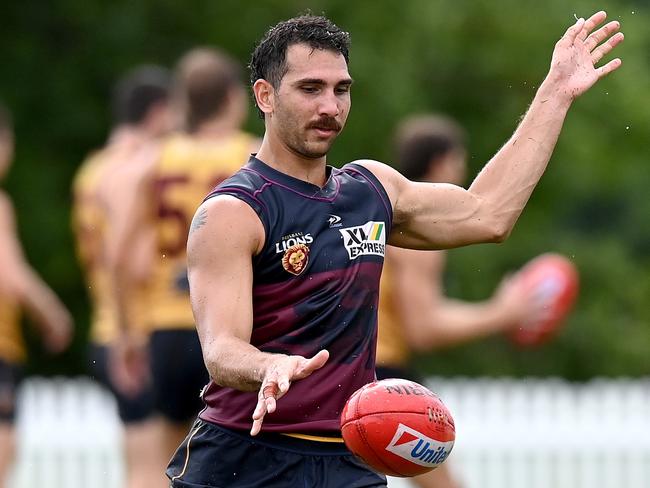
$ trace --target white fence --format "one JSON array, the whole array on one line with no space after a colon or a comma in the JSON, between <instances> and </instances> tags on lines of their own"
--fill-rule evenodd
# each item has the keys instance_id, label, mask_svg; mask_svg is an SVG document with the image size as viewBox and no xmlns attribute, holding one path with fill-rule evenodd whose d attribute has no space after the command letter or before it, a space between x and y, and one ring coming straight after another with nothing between
<instances>
[{"instance_id":1,"label":"white fence","mask_svg":"<svg viewBox=\"0 0 650 488\"><path fill-rule=\"evenodd\" d=\"M448 463L467 488L650 488L650 380L597 380L583 384L572 384L558 380L473 380L432 378L426 383L449 407L456 420L457 441ZM19 457L11 488L119 488L124 470L118 449L122 435L112 398L88 379L56 380L31 379L22 388L18 423ZM390 479L391 488L411 486L406 480Z\"/></svg>"},{"instance_id":2,"label":"white fence","mask_svg":"<svg viewBox=\"0 0 650 488\"><path fill-rule=\"evenodd\" d=\"M19 413L17 421L18 458L11 488L121 488L123 476L123 462L119 448L122 438L121 426L117 417L115 401L111 395L89 379L60 379L55 380L30 379L22 386L19 398Z\"/></svg>"}]
</instances>

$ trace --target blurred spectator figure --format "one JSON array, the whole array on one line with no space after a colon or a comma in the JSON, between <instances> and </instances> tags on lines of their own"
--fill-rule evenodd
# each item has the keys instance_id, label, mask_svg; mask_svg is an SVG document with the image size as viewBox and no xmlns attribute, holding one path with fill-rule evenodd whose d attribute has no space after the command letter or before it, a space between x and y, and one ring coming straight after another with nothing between
<instances>
[{"instance_id":1,"label":"blurred spectator figure","mask_svg":"<svg viewBox=\"0 0 650 488\"><path fill-rule=\"evenodd\" d=\"M20 327L20 310L24 310L32 321L38 328L46 348L53 353L62 352L69 344L72 337L72 321L69 312L56 295L28 264L22 250L16 229L14 212L10 198L4 191L0 190L0 488L4 487L15 453L14 423L17 387L22 377L22 366L27 357ZM13 158L14 138L10 115L7 109L0 105L0 181L4 178Z\"/></svg>"},{"instance_id":2,"label":"blurred spectator figure","mask_svg":"<svg viewBox=\"0 0 650 488\"><path fill-rule=\"evenodd\" d=\"M139 166L147 163L156 150L156 142L168 129L170 124L169 107L170 73L161 67L144 65L129 72L116 84L113 95L113 107L114 127L104 147L90 154L78 170L73 186L74 201L73 224L77 240L78 256L84 270L92 307L89 354L91 372L95 378L110 389L116 397L119 415L124 427L124 449L127 477L125 485L130 488L153 488L164 485L159 438L159 422L155 416L153 393L149 382L148 365L144 360L138 364L134 376L126 379L131 387L125 392L117 386L109 369L109 346L119 338L118 318L113 296L113 287L107 264L111 250L109 225L117 224L110 218L109 209L120 201L129 198L129 189L113 183L118 174L122 180L138 170ZM142 343L146 343L148 310L145 299L151 264L145 245L132 249L129 258L134 264L132 305L129 309L131 333Z\"/></svg>"},{"instance_id":3,"label":"blurred spectator figure","mask_svg":"<svg viewBox=\"0 0 650 488\"><path fill-rule=\"evenodd\" d=\"M160 476L170 457L186 435L189 425L202 407L200 393L208 379L190 305L186 263L186 243L192 217L203 199L215 185L239 169L259 146L258 138L240 130L247 116L247 97L240 66L224 52L210 48L197 48L182 57L176 70L172 99L175 117L180 130L164 139L148 162L123 175L117 173L111 177L111 184L125 194L127 198L113 199L109 208L112 232L109 265L113 279L118 318L123 334L115 344L114 371L118 387L127 393L132 387L128 379L137 378L139 365L145 352L140 341L132 335L131 314L128 309L136 303L129 299L135 295L133 276L138 274L143 262L151 263L147 306L150 331L148 350L155 408L162 416L159 444L165 453L160 465ZM133 259L133 252L138 249L146 249L148 256Z\"/></svg>"},{"instance_id":4,"label":"blurred spectator figure","mask_svg":"<svg viewBox=\"0 0 650 488\"><path fill-rule=\"evenodd\" d=\"M377 379L397 377L417 380L408 366L412 351L425 352L464 343L478 338L505 331L517 325L533 308L533 302L516 283L516 278L504 279L490 299L479 303L470 303L448 298L444 294L442 281L445 263L445 251L418 251L388 246L380 286L377 356ZM438 115L422 115L407 118L397 126L395 146L397 169L410 180L416 181L462 185L466 175L465 131L452 119ZM460 486L451 474L447 464L411 480L420 487L451 488Z\"/></svg>"}]
</instances>

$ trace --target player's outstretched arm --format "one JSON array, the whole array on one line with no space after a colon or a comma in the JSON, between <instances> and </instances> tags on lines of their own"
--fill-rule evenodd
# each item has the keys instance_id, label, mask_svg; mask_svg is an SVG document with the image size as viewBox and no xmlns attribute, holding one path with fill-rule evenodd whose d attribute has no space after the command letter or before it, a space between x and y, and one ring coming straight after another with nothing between
<instances>
[{"instance_id":1,"label":"player's outstretched arm","mask_svg":"<svg viewBox=\"0 0 650 488\"><path fill-rule=\"evenodd\" d=\"M444 295L442 280L446 258L444 252L420 252L390 247L386 254L386 259L391 265L391 273L394 277L394 306L398 312L404 328L404 335L410 347L421 352L460 344L509 329L525 318L526 313L532 310L531 298L527 292L512 279L503 283L491 299L478 302L469 302L452 299Z\"/></svg>"},{"instance_id":2,"label":"player's outstretched arm","mask_svg":"<svg viewBox=\"0 0 650 488\"><path fill-rule=\"evenodd\" d=\"M259 433L265 414L276 410L276 401L287 392L292 381L304 378L325 364L329 353L322 351L312 358L262 352L250 343L253 323L252 289L253 283L252 257L262 249L265 238L264 228L254 211L242 201L230 196L217 196L202 204L197 211L192 223L188 240L188 273L192 306L202 347L205 364L213 380L220 385L244 391L259 391L258 402L253 414L252 436Z\"/></svg>"},{"instance_id":3,"label":"player's outstretched arm","mask_svg":"<svg viewBox=\"0 0 650 488\"><path fill-rule=\"evenodd\" d=\"M615 59L600 67L594 66L623 40L623 34L618 33L619 22L612 21L597 29L605 20L606 12L598 12L586 21L581 19L568 29L555 46L549 72L539 88L527 112L513 135L481 171L467 191L453 185L410 182L385 166L373 161L360 162L377 175L386 189L393 205L393 228L389 243L399 246L425 249L448 248L479 242L500 242L508 236L547 166L569 108L574 99L586 91L600 79L620 66L622 61Z\"/></svg>"},{"instance_id":4,"label":"player's outstretched arm","mask_svg":"<svg viewBox=\"0 0 650 488\"><path fill-rule=\"evenodd\" d=\"M41 332L45 346L52 352L62 352L68 345L72 337L72 319L70 313L57 296L29 265L24 256L16 231L13 208L8 198L0 193L0 269L2 269L2 279L0 279L0 292L10 296L23 306Z\"/></svg>"}]
</instances>

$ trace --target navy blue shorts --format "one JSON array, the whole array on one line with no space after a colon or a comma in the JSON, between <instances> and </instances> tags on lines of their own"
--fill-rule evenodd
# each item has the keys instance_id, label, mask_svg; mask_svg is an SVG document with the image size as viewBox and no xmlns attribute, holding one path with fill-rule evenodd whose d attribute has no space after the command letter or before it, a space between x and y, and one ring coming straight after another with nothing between
<instances>
[{"instance_id":1,"label":"navy blue shorts","mask_svg":"<svg viewBox=\"0 0 650 488\"><path fill-rule=\"evenodd\" d=\"M23 377L23 371L22 367L16 364L10 363L0 359L0 423L9 424L13 424L15 418L17 393L18 387Z\"/></svg>"},{"instance_id":2,"label":"navy blue shorts","mask_svg":"<svg viewBox=\"0 0 650 488\"><path fill-rule=\"evenodd\" d=\"M387 484L385 476L378 474L357 458L341 443L312 441L294 438L280 434L262 433L252 438L247 432L230 430L198 419L187 437L175 453L167 469L167 476L171 479L171 488L373 488L385 488Z\"/></svg>"},{"instance_id":3,"label":"navy blue shorts","mask_svg":"<svg viewBox=\"0 0 650 488\"><path fill-rule=\"evenodd\" d=\"M110 390L116 400L119 416L124 424L138 423L148 419L153 415L155 408L153 390L150 385L146 385L142 391L134 396L128 396L121 393L114 385L108 371L108 361L109 347L93 344L89 348L89 352L90 372L93 378Z\"/></svg>"},{"instance_id":4,"label":"navy blue shorts","mask_svg":"<svg viewBox=\"0 0 650 488\"><path fill-rule=\"evenodd\" d=\"M209 376L204 363L198 334L195 329L175 329L171 330L156 330L151 334L150 343L150 356L154 395L156 410L161 413L167 420L177 423L187 423L195 418L204 405L200 395L203 388L209 381Z\"/></svg>"}]
</instances>

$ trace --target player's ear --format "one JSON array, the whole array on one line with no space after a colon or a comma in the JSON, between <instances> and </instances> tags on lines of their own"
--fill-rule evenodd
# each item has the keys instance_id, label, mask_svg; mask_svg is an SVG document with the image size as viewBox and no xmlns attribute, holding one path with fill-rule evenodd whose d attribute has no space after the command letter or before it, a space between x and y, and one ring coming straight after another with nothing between
<instances>
[{"instance_id":1,"label":"player's ear","mask_svg":"<svg viewBox=\"0 0 650 488\"><path fill-rule=\"evenodd\" d=\"M253 85L253 90L258 108L265 114L269 114L273 112L274 98L274 89L270 82L263 79L257 79Z\"/></svg>"}]
</instances>

